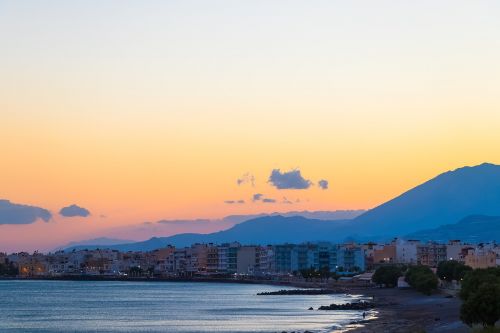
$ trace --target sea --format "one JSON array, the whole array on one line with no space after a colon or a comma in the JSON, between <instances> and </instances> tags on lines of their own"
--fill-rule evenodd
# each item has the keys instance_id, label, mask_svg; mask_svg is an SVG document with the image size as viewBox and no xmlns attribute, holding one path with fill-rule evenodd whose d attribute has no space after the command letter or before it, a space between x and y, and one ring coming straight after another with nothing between
<instances>
[{"instance_id":1,"label":"sea","mask_svg":"<svg viewBox=\"0 0 500 333\"><path fill-rule=\"evenodd\" d=\"M362 295L295 295L257 296L259 292L281 290L289 287L255 284L176 282L81 281L4 280L0 280L0 333L21 332L45 333L96 332L168 332L185 333L228 332L236 333L251 332L281 332L286 331L337 332L351 322L362 320L363 311L317 311L318 306L339 303L352 302L361 299ZM311 306L316 310L308 310Z\"/></svg>"}]
</instances>

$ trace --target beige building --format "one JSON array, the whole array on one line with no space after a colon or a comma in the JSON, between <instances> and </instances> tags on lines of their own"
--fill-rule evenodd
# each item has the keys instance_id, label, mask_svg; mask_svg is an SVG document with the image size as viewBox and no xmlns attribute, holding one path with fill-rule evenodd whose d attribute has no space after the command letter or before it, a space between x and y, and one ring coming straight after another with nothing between
<instances>
[{"instance_id":1,"label":"beige building","mask_svg":"<svg viewBox=\"0 0 500 333\"><path fill-rule=\"evenodd\" d=\"M465 257L465 264L475 269L494 267L496 266L497 256L495 252L489 251L485 252L481 251L476 252L474 251L470 251Z\"/></svg>"},{"instance_id":2,"label":"beige building","mask_svg":"<svg viewBox=\"0 0 500 333\"><path fill-rule=\"evenodd\" d=\"M373 264L376 265L382 263L392 263L396 261L396 245L392 244L390 245L384 245L382 249L377 249L373 250Z\"/></svg>"},{"instance_id":3,"label":"beige building","mask_svg":"<svg viewBox=\"0 0 500 333\"><path fill-rule=\"evenodd\" d=\"M214 273L218 271L218 263L219 265L218 259L219 255L218 254L218 247L213 245L214 244L209 244L209 246L207 250L207 270L206 268L207 273Z\"/></svg>"},{"instance_id":4,"label":"beige building","mask_svg":"<svg viewBox=\"0 0 500 333\"><path fill-rule=\"evenodd\" d=\"M430 243L417 245L417 264L433 267L437 267L440 262L447 260L446 253L446 245L436 243L432 242L428 242Z\"/></svg>"}]
</instances>

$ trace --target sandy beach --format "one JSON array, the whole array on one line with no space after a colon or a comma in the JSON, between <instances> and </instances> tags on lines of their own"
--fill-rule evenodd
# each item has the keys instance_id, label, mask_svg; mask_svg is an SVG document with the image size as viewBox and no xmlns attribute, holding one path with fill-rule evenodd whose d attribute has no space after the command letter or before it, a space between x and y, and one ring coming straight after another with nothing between
<instances>
[{"instance_id":1,"label":"sandy beach","mask_svg":"<svg viewBox=\"0 0 500 333\"><path fill-rule=\"evenodd\" d=\"M451 298L445 294L439 293L429 296L424 295L411 289L389 289L372 287L366 288L352 288L349 293L359 293L367 296L371 296L376 306L375 310L377 314L375 319L369 320L349 326L349 332L358 333L380 332L391 333L421 332L432 333L464 333L469 332L469 328L459 320L459 314L461 302L456 296Z\"/></svg>"}]
</instances>

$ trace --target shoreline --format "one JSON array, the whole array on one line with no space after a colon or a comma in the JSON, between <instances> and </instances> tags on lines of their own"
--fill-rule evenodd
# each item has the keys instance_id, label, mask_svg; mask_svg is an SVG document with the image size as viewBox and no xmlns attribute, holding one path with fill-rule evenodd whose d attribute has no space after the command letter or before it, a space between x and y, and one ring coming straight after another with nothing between
<instances>
[{"instance_id":1,"label":"shoreline","mask_svg":"<svg viewBox=\"0 0 500 333\"><path fill-rule=\"evenodd\" d=\"M341 329L335 329L331 332L368 333L372 332L405 333L423 332L430 333L464 333L469 332L469 328L459 320L459 313L461 302L458 298L442 293L436 293L430 296L426 296L411 289L383 288L357 283L341 283L330 281L299 281L295 280L283 281L265 279L205 278L201 277L191 278L149 278L85 276L60 276L56 277L0 277L0 280L13 280L24 281L35 280L50 281L100 281L141 282L157 282L223 283L240 284L255 284L301 288L306 289L327 289L339 294L358 295L371 299L375 307L370 311L368 319L351 322Z\"/></svg>"},{"instance_id":2,"label":"shoreline","mask_svg":"<svg viewBox=\"0 0 500 333\"><path fill-rule=\"evenodd\" d=\"M414 333L418 332L435 333L466 333L470 332L470 328L460 321L459 315L461 303L460 299L454 296L440 292L435 293L429 296L420 293L412 289L383 288L371 287L358 292L364 295L373 298L376 314L375 318L354 323L348 327L346 331L350 333L368 333L373 332L396 333Z\"/></svg>"}]
</instances>

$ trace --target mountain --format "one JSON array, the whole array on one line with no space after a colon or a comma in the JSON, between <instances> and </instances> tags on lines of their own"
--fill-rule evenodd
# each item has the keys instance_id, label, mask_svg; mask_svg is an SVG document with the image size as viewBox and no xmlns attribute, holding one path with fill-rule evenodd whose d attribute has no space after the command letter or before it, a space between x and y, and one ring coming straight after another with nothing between
<instances>
[{"instance_id":1,"label":"mountain","mask_svg":"<svg viewBox=\"0 0 500 333\"><path fill-rule=\"evenodd\" d=\"M232 215L219 219L164 219L157 221L148 221L141 223L131 225L115 226L108 229L102 230L100 236L122 239L127 239L132 238L136 241L160 236L165 237L185 233L194 233L207 234L223 230L227 230L239 223L261 217L282 215L283 216L302 216L308 218L323 220L328 220L351 219L360 215L366 211L362 210L339 210L337 211L292 211L281 213L277 212L247 215ZM82 244L70 244L63 247L67 248L71 246L85 245L87 246L94 245L102 247L103 243L92 244L90 241L86 241Z\"/></svg>"},{"instance_id":2,"label":"mountain","mask_svg":"<svg viewBox=\"0 0 500 333\"><path fill-rule=\"evenodd\" d=\"M405 235L419 230L436 228L442 225L451 224L469 215L483 215L500 216L500 166L486 163L473 167L466 167L444 173L361 215L353 220L353 231L364 234L364 238L375 238L389 234L396 235Z\"/></svg>"},{"instance_id":3,"label":"mountain","mask_svg":"<svg viewBox=\"0 0 500 333\"><path fill-rule=\"evenodd\" d=\"M189 242L195 238L201 243L200 237L196 236L198 234L206 235L221 230L229 230L234 226L243 222L260 218L274 217L278 216L293 217L301 216L313 219L330 221L334 220L351 219L360 215L366 211L363 210L339 210L335 211L293 211L282 213L266 213L251 215L231 215L218 220L199 219L193 220L162 220L155 222L148 222L138 225L128 226L112 229L110 234L117 235L133 235L138 238L147 238L150 240L143 242L137 242L137 245L128 244L126 249L147 249L156 248L157 241L163 244L162 240L168 237L157 237L157 234L178 235L172 239L177 242ZM61 248L68 250L79 249L90 249L101 248L107 245L119 245L127 243L132 243L132 241L125 241L110 243L106 243L102 241L96 242L88 241L71 243ZM180 233L175 230L182 230L185 232ZM97 240L108 239L104 237ZM192 233L196 230L198 233Z\"/></svg>"},{"instance_id":4,"label":"mountain","mask_svg":"<svg viewBox=\"0 0 500 333\"><path fill-rule=\"evenodd\" d=\"M154 237L146 241L127 244L120 244L105 247L122 251L148 251L168 245L173 245L177 247L188 246L195 243L220 243L238 241L244 244L276 244L290 242L297 242L330 240L335 237L335 232L343 225L349 224L349 220L326 221L309 219L299 216L286 217L280 216L265 216L240 223L227 230L206 234L185 233L167 237ZM88 246L79 248L96 248L96 246ZM74 248L68 248L67 251Z\"/></svg>"},{"instance_id":5,"label":"mountain","mask_svg":"<svg viewBox=\"0 0 500 333\"><path fill-rule=\"evenodd\" d=\"M444 225L434 229L430 229L414 232L402 238L407 239L417 239L423 241L433 240L440 242L446 242L450 240L460 240L469 243L475 243L496 241L500 241L500 216L495 216L473 215L463 219L457 223Z\"/></svg>"},{"instance_id":6,"label":"mountain","mask_svg":"<svg viewBox=\"0 0 500 333\"><path fill-rule=\"evenodd\" d=\"M130 240L118 239L103 237L92 239L87 240L71 242L64 246L55 249L54 251L65 249L73 249L86 248L87 246L98 247L109 246L121 244L133 243L134 241Z\"/></svg>"},{"instance_id":7,"label":"mountain","mask_svg":"<svg viewBox=\"0 0 500 333\"><path fill-rule=\"evenodd\" d=\"M269 216L279 216L290 217L299 216L304 217L309 219L326 220L330 221L337 220L343 220L352 219L361 215L367 211L365 210L338 210L334 211L298 211L282 212L266 213L251 215L231 215L226 217L221 220L225 221L229 221L235 224L257 218Z\"/></svg>"},{"instance_id":8,"label":"mountain","mask_svg":"<svg viewBox=\"0 0 500 333\"><path fill-rule=\"evenodd\" d=\"M177 246L187 246L197 242L214 243L237 241L246 244L274 244L281 243L326 240L334 242L341 242L346 240L369 241L385 241L397 236L407 235L422 230L433 229L453 224L467 216L475 215L492 216L500 216L500 166L486 163L475 167L465 167L444 173L351 220L340 220L332 221L306 218L301 216L264 216L239 223L226 230L205 234L188 233L165 237L153 238L144 242L114 245L109 247L122 250L149 250L171 244ZM474 226L469 230L472 235L482 235ZM494 223L490 220L483 223Z\"/></svg>"}]
</instances>

